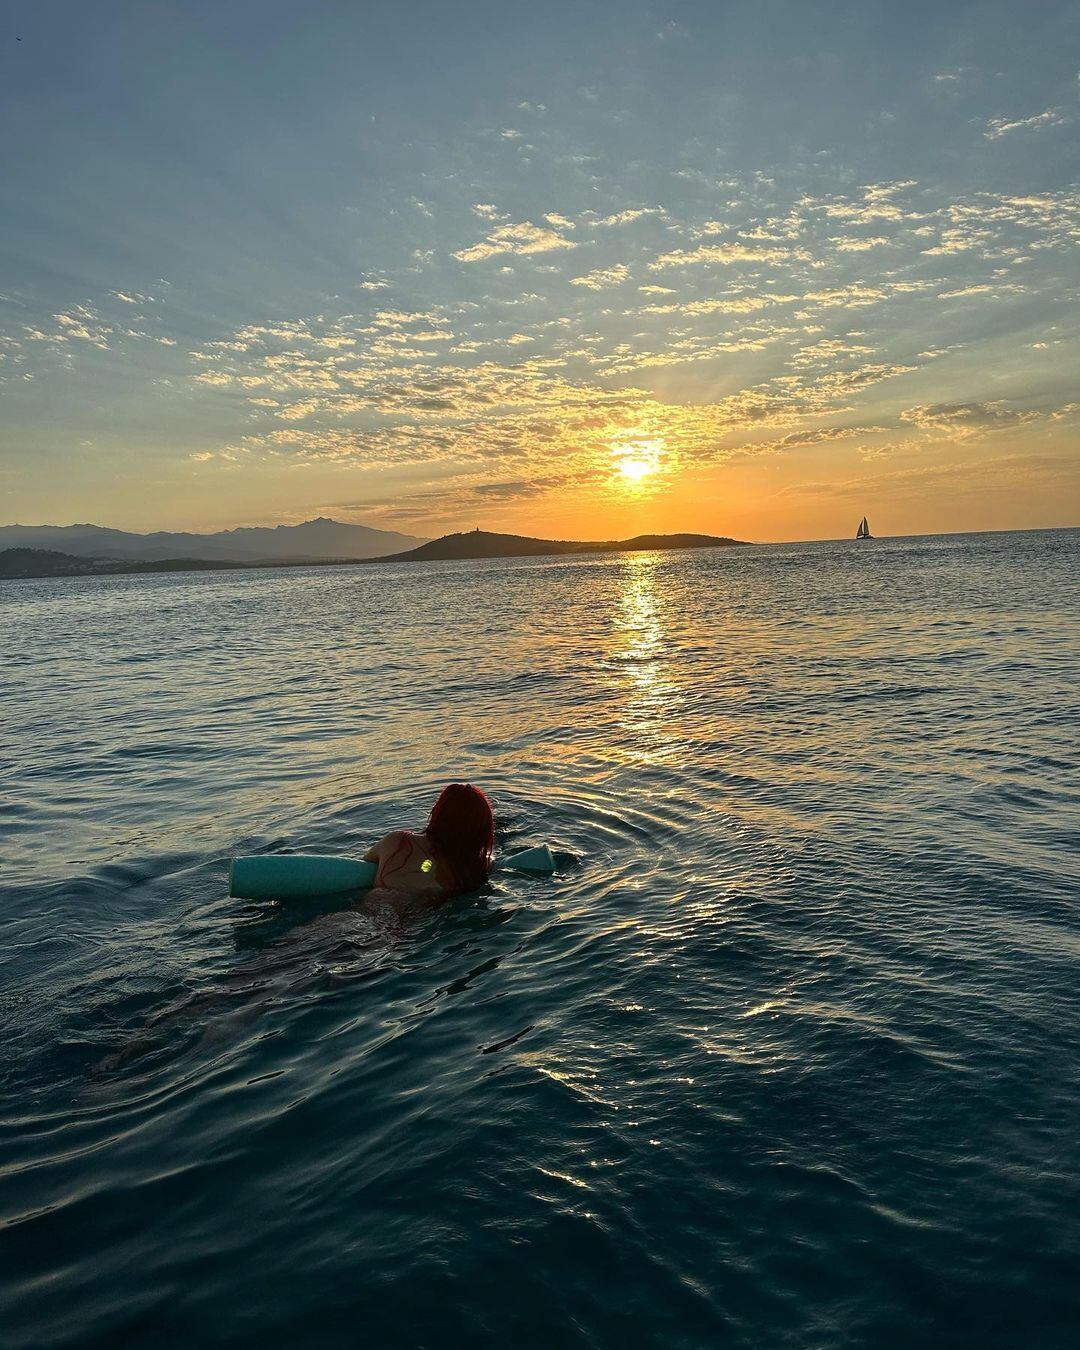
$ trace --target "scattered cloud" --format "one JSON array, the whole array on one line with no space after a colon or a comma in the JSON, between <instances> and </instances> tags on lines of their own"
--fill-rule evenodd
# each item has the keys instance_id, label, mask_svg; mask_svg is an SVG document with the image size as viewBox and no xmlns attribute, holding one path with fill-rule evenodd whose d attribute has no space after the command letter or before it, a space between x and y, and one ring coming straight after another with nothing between
<instances>
[{"instance_id":1,"label":"scattered cloud","mask_svg":"<svg viewBox=\"0 0 1080 1350\"><path fill-rule=\"evenodd\" d=\"M868 185L860 189L860 199L832 200L824 203L825 214L830 217L860 223L883 221L897 222L920 219L919 214L906 209L895 200L898 196L918 186L914 179L896 182ZM812 199L804 199L804 205L813 205Z\"/></svg>"},{"instance_id":2,"label":"scattered cloud","mask_svg":"<svg viewBox=\"0 0 1080 1350\"><path fill-rule=\"evenodd\" d=\"M1025 118L1013 120L1001 117L992 119L988 122L984 135L988 139L997 139L1017 130L1038 130L1067 123L1072 120L1059 109L1051 108L1039 114Z\"/></svg>"},{"instance_id":3,"label":"scattered cloud","mask_svg":"<svg viewBox=\"0 0 1080 1350\"><path fill-rule=\"evenodd\" d=\"M990 401L916 406L902 411L899 417L924 431L946 435L959 439L966 439L1038 420L1042 414L1035 411L1011 408L1002 401Z\"/></svg>"},{"instance_id":4,"label":"scattered cloud","mask_svg":"<svg viewBox=\"0 0 1080 1350\"><path fill-rule=\"evenodd\" d=\"M835 237L830 240L841 252L859 252L886 245L891 241L885 236L872 236L868 237Z\"/></svg>"},{"instance_id":5,"label":"scattered cloud","mask_svg":"<svg viewBox=\"0 0 1080 1350\"><path fill-rule=\"evenodd\" d=\"M701 209L628 205L584 155L573 169L588 180L596 210L551 210L519 222L490 200L472 204L473 232L484 237L449 254L459 263L496 262L483 276L449 264L441 228L459 212L425 183L425 203L405 191L395 205L410 232L397 256L367 253L361 279L311 303L310 312L238 323L179 353L164 321L136 309L153 298L125 289L51 313L25 310L0 338L0 369L10 381L92 362L95 372L141 341L140 363L157 360L172 378L186 361L189 397L212 405L223 426L222 446L195 461L215 468L255 459L291 467L322 463L377 470L452 483L440 502L511 502L571 488L582 495L606 490L613 442L662 440L674 464L718 464L746 456L782 456L836 444L836 453L881 464L1044 419L1046 437L1064 417L1001 401L945 402L960 363L930 367L941 354L964 350L966 363L994 315L993 341L1015 330L1017 359L1040 363L1045 380L1055 379L1074 342L1062 260L1080 241L1080 192L1072 187L1020 194L983 191L957 195L908 180L809 193L763 175L694 181ZM1061 323L1031 328L1034 302L1057 307ZM499 195L478 174L469 196ZM430 265L422 289L409 256ZM557 254L580 247L575 268Z\"/></svg>"},{"instance_id":6,"label":"scattered cloud","mask_svg":"<svg viewBox=\"0 0 1080 1350\"><path fill-rule=\"evenodd\" d=\"M854 426L828 426L793 432L781 437L745 444L738 447L738 453L742 455L778 454L811 446L833 443L858 437L875 436L887 431L885 427L870 425Z\"/></svg>"},{"instance_id":7,"label":"scattered cloud","mask_svg":"<svg viewBox=\"0 0 1080 1350\"><path fill-rule=\"evenodd\" d=\"M575 247L574 241L568 240L554 230L526 222L499 226L483 241L454 253L453 257L462 262L474 262L505 254L528 255Z\"/></svg>"},{"instance_id":8,"label":"scattered cloud","mask_svg":"<svg viewBox=\"0 0 1080 1350\"><path fill-rule=\"evenodd\" d=\"M629 208L598 218L594 218L592 223L603 228L609 228L631 223L644 217L663 214L663 207L647 207L645 208Z\"/></svg>"},{"instance_id":9,"label":"scattered cloud","mask_svg":"<svg viewBox=\"0 0 1080 1350\"><path fill-rule=\"evenodd\" d=\"M650 270L660 270L671 267L681 267L704 263L715 263L725 265L745 262L770 263L788 261L792 256L791 250L784 248L764 248L731 243L715 245L702 245L692 250L676 250L660 255L649 264Z\"/></svg>"},{"instance_id":10,"label":"scattered cloud","mask_svg":"<svg viewBox=\"0 0 1080 1350\"><path fill-rule=\"evenodd\" d=\"M571 279L571 284L577 286L594 290L598 290L620 284L629 276L629 268L626 264L620 263L608 268L597 269L585 275L577 277Z\"/></svg>"}]
</instances>

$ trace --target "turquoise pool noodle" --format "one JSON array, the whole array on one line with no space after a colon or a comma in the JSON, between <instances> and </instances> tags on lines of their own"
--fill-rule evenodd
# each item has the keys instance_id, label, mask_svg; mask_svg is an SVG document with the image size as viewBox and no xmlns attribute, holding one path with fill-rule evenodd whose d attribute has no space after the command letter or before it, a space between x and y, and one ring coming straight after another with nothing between
<instances>
[{"instance_id":1,"label":"turquoise pool noodle","mask_svg":"<svg viewBox=\"0 0 1080 1350\"><path fill-rule=\"evenodd\" d=\"M377 864L335 855L289 854L264 854L234 858L230 866L230 896L246 899L279 899L316 897L369 889L373 886L377 871ZM501 860L501 866L505 869L545 875L555 871L555 860L547 843L528 848Z\"/></svg>"},{"instance_id":2,"label":"turquoise pool noodle","mask_svg":"<svg viewBox=\"0 0 1080 1350\"><path fill-rule=\"evenodd\" d=\"M503 869L546 875L553 873L556 867L555 859L549 846L546 843L530 847L501 859L500 864Z\"/></svg>"},{"instance_id":3,"label":"turquoise pool noodle","mask_svg":"<svg viewBox=\"0 0 1080 1350\"><path fill-rule=\"evenodd\" d=\"M230 896L247 899L316 897L370 889L375 879L378 865L362 860L330 855L281 855L268 854L235 858L230 867Z\"/></svg>"}]
</instances>

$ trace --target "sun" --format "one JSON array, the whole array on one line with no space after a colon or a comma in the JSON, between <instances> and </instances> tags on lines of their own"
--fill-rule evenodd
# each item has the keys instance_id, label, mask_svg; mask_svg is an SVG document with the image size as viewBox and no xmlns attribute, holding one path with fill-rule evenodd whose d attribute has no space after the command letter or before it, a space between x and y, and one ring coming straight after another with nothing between
<instances>
[{"instance_id":1,"label":"sun","mask_svg":"<svg viewBox=\"0 0 1080 1350\"><path fill-rule=\"evenodd\" d=\"M617 467L618 473L624 478L632 482L639 482L657 471L655 464L645 460L627 458L620 461Z\"/></svg>"},{"instance_id":2,"label":"sun","mask_svg":"<svg viewBox=\"0 0 1080 1350\"><path fill-rule=\"evenodd\" d=\"M659 439L636 439L616 443L611 449L613 467L620 480L629 485L640 484L661 470L663 463L663 442Z\"/></svg>"}]
</instances>

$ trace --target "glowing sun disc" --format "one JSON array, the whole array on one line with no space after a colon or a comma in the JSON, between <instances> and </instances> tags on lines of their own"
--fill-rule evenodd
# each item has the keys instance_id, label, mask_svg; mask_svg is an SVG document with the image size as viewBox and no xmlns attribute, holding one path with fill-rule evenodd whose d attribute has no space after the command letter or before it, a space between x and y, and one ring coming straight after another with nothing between
<instances>
[{"instance_id":1,"label":"glowing sun disc","mask_svg":"<svg viewBox=\"0 0 1080 1350\"><path fill-rule=\"evenodd\" d=\"M635 438L631 440L625 440L612 446L611 451L614 470L620 480L627 484L638 484L653 475L658 474L663 466L663 442L658 439Z\"/></svg>"}]
</instances>

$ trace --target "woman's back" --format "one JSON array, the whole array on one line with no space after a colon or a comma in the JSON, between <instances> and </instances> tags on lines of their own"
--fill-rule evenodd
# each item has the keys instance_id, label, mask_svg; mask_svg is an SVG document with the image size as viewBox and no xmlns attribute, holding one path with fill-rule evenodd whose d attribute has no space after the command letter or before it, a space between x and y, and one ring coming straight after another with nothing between
<instances>
[{"instance_id":1,"label":"woman's back","mask_svg":"<svg viewBox=\"0 0 1080 1350\"><path fill-rule=\"evenodd\" d=\"M426 835L406 830L391 832L365 855L366 860L379 863L374 885L378 887L425 895L446 894L454 889L454 882L436 856Z\"/></svg>"}]
</instances>

